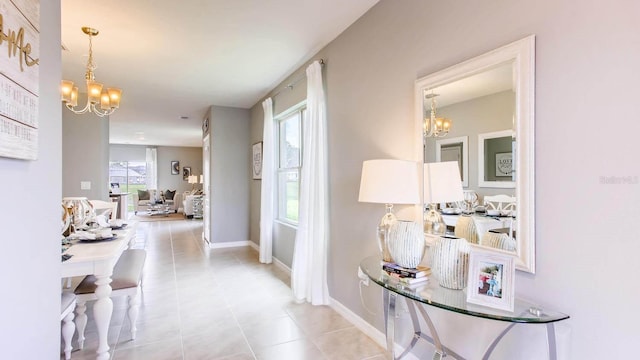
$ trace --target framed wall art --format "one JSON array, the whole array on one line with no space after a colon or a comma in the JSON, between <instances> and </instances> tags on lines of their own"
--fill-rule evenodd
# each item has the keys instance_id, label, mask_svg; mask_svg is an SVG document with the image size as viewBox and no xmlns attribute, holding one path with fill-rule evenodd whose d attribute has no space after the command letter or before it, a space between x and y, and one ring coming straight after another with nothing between
<instances>
[{"instance_id":1,"label":"framed wall art","mask_svg":"<svg viewBox=\"0 0 640 360\"><path fill-rule=\"evenodd\" d=\"M183 171L182 173L184 182L185 180L186 182L191 174L191 167L183 167Z\"/></svg>"},{"instance_id":2,"label":"framed wall art","mask_svg":"<svg viewBox=\"0 0 640 360\"><path fill-rule=\"evenodd\" d=\"M174 175L178 175L180 172L180 168L179 161L171 161L171 174Z\"/></svg>"},{"instance_id":3,"label":"framed wall art","mask_svg":"<svg viewBox=\"0 0 640 360\"><path fill-rule=\"evenodd\" d=\"M259 142L252 145L252 178L258 180L262 178L262 148L263 142Z\"/></svg>"},{"instance_id":4,"label":"framed wall art","mask_svg":"<svg viewBox=\"0 0 640 360\"><path fill-rule=\"evenodd\" d=\"M469 271L467 291L467 302L508 311L513 311L514 307L515 293L514 289L515 277L515 256L511 253L487 249L473 245L469 257Z\"/></svg>"}]
</instances>

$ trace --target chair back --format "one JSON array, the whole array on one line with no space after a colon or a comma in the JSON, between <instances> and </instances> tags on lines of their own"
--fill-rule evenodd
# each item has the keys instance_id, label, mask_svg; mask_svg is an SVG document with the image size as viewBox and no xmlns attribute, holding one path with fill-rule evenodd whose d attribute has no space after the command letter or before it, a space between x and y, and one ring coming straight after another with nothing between
<instances>
[{"instance_id":1,"label":"chair back","mask_svg":"<svg viewBox=\"0 0 640 360\"><path fill-rule=\"evenodd\" d=\"M111 202L99 200L89 200L89 201L95 210L110 209L111 211L108 219L116 219L118 203L116 202Z\"/></svg>"},{"instance_id":2,"label":"chair back","mask_svg":"<svg viewBox=\"0 0 640 360\"><path fill-rule=\"evenodd\" d=\"M484 196L484 203L485 209L488 209L501 211L516 210L516 198L506 195L500 195L488 196Z\"/></svg>"},{"instance_id":3,"label":"chair back","mask_svg":"<svg viewBox=\"0 0 640 360\"><path fill-rule=\"evenodd\" d=\"M463 215L458 217L455 227L454 233L456 237L462 238L466 239L469 243L478 244L479 241L478 236L476 224L471 216L465 216Z\"/></svg>"}]
</instances>

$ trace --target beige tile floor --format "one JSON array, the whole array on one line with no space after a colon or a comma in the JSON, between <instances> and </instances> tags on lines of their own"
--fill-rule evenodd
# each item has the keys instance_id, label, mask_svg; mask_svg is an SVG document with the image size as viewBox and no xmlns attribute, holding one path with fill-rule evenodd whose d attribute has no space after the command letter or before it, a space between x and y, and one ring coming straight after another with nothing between
<instances>
[{"instance_id":1,"label":"beige tile floor","mask_svg":"<svg viewBox=\"0 0 640 360\"><path fill-rule=\"evenodd\" d=\"M292 299L289 274L273 265L259 264L257 252L249 247L218 249L213 250L203 245L201 238L202 222L191 220L177 220L139 223L136 246L148 250L136 339L131 341L124 298L114 298L114 308L108 340L113 360L139 359L168 360L181 359L196 360L307 360L326 359L345 360L356 359L381 360L385 358L383 349L329 307L298 304ZM97 336L92 319L91 302L87 311L89 317L84 350L73 349L72 359L94 359L97 346ZM72 346L77 347L75 335Z\"/></svg>"}]
</instances>

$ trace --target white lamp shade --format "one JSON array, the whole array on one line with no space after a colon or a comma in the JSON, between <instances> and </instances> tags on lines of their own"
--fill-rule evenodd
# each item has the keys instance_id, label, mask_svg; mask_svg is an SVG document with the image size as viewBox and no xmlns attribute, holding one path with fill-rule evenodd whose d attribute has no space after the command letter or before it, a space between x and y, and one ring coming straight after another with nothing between
<instances>
[{"instance_id":1,"label":"white lamp shade","mask_svg":"<svg viewBox=\"0 0 640 360\"><path fill-rule=\"evenodd\" d=\"M364 160L363 164L358 202L380 203L389 204L420 204L419 187L419 163L411 161L391 159Z\"/></svg>"},{"instance_id":2,"label":"white lamp shade","mask_svg":"<svg viewBox=\"0 0 640 360\"><path fill-rule=\"evenodd\" d=\"M424 163L424 202L428 204L433 203L460 201L464 199L458 163L454 161L447 162Z\"/></svg>"},{"instance_id":3,"label":"white lamp shade","mask_svg":"<svg viewBox=\"0 0 640 360\"><path fill-rule=\"evenodd\" d=\"M197 175L190 175L188 178L188 183L193 184L194 184L198 183L198 179Z\"/></svg>"}]
</instances>

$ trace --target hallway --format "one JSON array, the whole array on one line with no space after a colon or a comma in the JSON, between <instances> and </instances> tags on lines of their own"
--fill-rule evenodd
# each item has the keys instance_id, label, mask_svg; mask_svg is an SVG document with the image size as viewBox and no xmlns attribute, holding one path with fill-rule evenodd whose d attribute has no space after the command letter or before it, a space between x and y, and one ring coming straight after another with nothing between
<instances>
[{"instance_id":1,"label":"hallway","mask_svg":"<svg viewBox=\"0 0 640 360\"><path fill-rule=\"evenodd\" d=\"M124 298L114 298L114 309L109 336L112 358L117 360L136 359L172 360L178 359L227 360L314 360L318 359L351 360L384 360L384 350L329 307L295 303L291 295L289 275L274 265L259 264L257 251L249 247L210 249L201 241L202 222L191 220L141 222L138 226L136 247L147 250L137 336L136 340L131 341L126 317L126 303ZM72 359L94 359L97 342L90 302L87 311L89 318L84 351L73 350ZM73 348L78 345L74 337Z\"/></svg>"}]
</instances>

